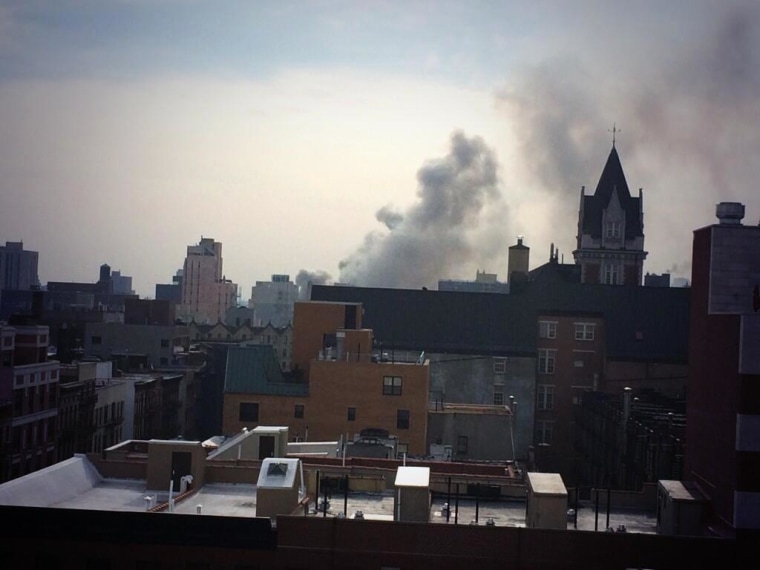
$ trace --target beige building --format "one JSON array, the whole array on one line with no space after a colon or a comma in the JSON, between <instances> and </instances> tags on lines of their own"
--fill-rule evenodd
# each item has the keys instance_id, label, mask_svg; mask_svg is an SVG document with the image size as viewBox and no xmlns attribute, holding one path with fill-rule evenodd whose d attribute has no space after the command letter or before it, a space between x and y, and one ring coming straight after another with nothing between
<instances>
[{"instance_id":1,"label":"beige building","mask_svg":"<svg viewBox=\"0 0 760 570\"><path fill-rule=\"evenodd\" d=\"M187 322L194 321L200 323L215 323L223 321L227 310L236 305L237 285L226 279L223 273L222 244L211 239L202 237L198 245L187 246L187 255L183 266L181 303L178 307L177 317Z\"/></svg>"}]
</instances>

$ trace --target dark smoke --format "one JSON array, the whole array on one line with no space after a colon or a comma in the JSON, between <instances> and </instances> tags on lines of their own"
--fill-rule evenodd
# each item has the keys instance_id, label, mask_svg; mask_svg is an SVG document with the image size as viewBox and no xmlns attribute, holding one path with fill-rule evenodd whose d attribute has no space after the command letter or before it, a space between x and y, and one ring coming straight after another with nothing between
<instances>
[{"instance_id":1,"label":"dark smoke","mask_svg":"<svg viewBox=\"0 0 760 570\"><path fill-rule=\"evenodd\" d=\"M310 285L323 285L332 283L332 278L330 274L324 271L320 270L312 272L303 269L298 272L295 278L295 283L298 287L300 299L308 299Z\"/></svg>"},{"instance_id":2,"label":"dark smoke","mask_svg":"<svg viewBox=\"0 0 760 570\"><path fill-rule=\"evenodd\" d=\"M367 235L362 245L351 255L340 263L340 281L362 286L419 288L423 286L434 287L438 280L468 271L474 272L473 263L494 263L493 255L500 245L506 253L506 242L494 237L493 223L498 214L500 223L499 230L505 227L504 208L498 188L497 163L494 154L479 137L468 138L460 131L451 135L449 152L445 157L431 161L418 171L418 202L409 208L403 215L386 206L376 213L377 219L386 226L388 232L374 232Z\"/></svg>"},{"instance_id":3,"label":"dark smoke","mask_svg":"<svg viewBox=\"0 0 760 570\"><path fill-rule=\"evenodd\" d=\"M587 193L593 192L611 147L613 122L623 129L617 136L617 146L631 191L644 190L645 247L649 252L644 271L674 266L687 278L690 265L679 260L690 259L692 230L714 222L715 204L720 201L738 201L757 205L756 187L760 174L760 130L755 119L760 116L760 3L712 3L711 16L693 25L642 40L638 51L618 49L613 56L604 56L599 46L614 51L619 42L615 35L620 14L611 8L597 17L610 21L595 21L595 29L576 30L590 39L583 60L566 58L546 62L525 71L516 82L503 89L497 97L511 117L522 147L523 159L543 188L542 200L558 234L542 237L556 242L564 251L574 250L580 186L585 185ZM648 14L639 14L638 28L646 29Z\"/></svg>"}]
</instances>

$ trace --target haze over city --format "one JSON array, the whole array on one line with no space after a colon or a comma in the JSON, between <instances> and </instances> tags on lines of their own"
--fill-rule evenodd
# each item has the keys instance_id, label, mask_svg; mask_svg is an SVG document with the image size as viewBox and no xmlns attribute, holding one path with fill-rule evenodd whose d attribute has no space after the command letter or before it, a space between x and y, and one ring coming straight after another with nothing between
<instances>
[{"instance_id":1,"label":"haze over city","mask_svg":"<svg viewBox=\"0 0 760 570\"><path fill-rule=\"evenodd\" d=\"M572 263L580 188L594 190L614 137L631 191L644 188L645 271L690 277L692 230L714 222L715 204L723 200L748 203L746 223L755 225L760 135L754 120L760 115L759 6L751 1L678 1L666 2L418 2L57 2L53 5L8 1L0 5L0 240L19 241L39 254L40 281L95 281L102 262L133 277L136 292L151 297L156 283L168 283L184 259L186 246L205 236L223 242L225 276L240 285L244 299L255 281L302 272L358 285L410 287L435 286L437 279L472 279L477 268L505 277L507 247L524 234L533 265L547 261L551 242Z\"/></svg>"}]
</instances>

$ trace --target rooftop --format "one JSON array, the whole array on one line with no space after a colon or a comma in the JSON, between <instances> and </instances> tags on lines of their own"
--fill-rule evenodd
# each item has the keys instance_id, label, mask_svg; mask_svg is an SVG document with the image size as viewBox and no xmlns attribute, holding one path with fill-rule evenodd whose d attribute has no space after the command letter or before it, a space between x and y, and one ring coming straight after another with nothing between
<instances>
[{"instance_id":1,"label":"rooftop","mask_svg":"<svg viewBox=\"0 0 760 570\"><path fill-rule=\"evenodd\" d=\"M168 488L164 491L147 490L145 480L103 478L86 456L78 455L70 459L0 486L0 505L43 507L58 509L77 509L116 512L146 512L150 506L168 502ZM475 499L471 495L456 497L456 490L452 489L451 495L439 492L433 494L430 523L468 525L477 523L483 525L492 520L495 526L525 526L526 503L523 498ZM246 483L215 483L205 484L187 497L174 505L173 512L177 514L198 514L233 517L256 517L257 485ZM568 528L591 531L624 526L628 532L655 533L656 523L654 512L631 509L611 508L608 516L603 500L597 511L593 500L579 504L577 521L568 515ZM329 496L328 512L317 512L315 503L311 503L310 516L331 517L348 515L351 519L360 510L366 520L392 520L394 511L394 490L379 492L349 492L347 496L340 490ZM414 469L420 467L400 467L400 471ZM283 459L277 461L293 463L295 459ZM450 509L447 519L445 506L448 502Z\"/></svg>"}]
</instances>

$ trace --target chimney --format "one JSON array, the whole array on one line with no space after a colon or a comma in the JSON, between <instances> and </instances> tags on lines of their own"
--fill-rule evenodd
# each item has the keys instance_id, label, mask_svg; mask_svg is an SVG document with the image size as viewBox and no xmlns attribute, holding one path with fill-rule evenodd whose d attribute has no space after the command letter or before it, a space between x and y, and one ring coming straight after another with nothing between
<instances>
[{"instance_id":1,"label":"chimney","mask_svg":"<svg viewBox=\"0 0 760 570\"><path fill-rule=\"evenodd\" d=\"M523 274L523 276L527 277L529 269L529 256L530 248L523 244L523 236L517 236L517 244L509 247L508 256L507 281L511 284L515 274Z\"/></svg>"},{"instance_id":2,"label":"chimney","mask_svg":"<svg viewBox=\"0 0 760 570\"><path fill-rule=\"evenodd\" d=\"M716 205L716 215L719 220L720 225L740 225L745 213L745 206L738 202L722 202Z\"/></svg>"}]
</instances>

